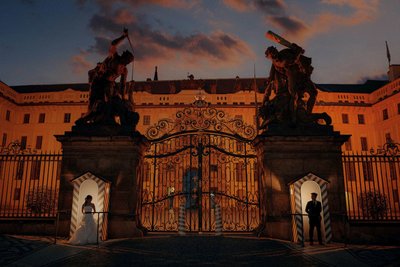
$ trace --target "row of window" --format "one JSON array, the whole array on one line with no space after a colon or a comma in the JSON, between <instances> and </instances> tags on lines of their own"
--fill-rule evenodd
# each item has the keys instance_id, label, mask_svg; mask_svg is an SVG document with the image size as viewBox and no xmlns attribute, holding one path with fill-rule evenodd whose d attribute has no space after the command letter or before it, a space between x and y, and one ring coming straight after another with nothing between
<instances>
[{"instance_id":1,"label":"row of window","mask_svg":"<svg viewBox=\"0 0 400 267\"><path fill-rule=\"evenodd\" d=\"M30 122L31 117L29 113L25 113L27 114L24 114L23 121L24 124L29 124ZM38 123L45 123L46 115L45 113L40 113L38 119ZM71 113L64 113L64 123L70 123L71 121ZM10 121L11 113L11 111L10 110L6 110L6 114L5 119L6 121Z\"/></svg>"},{"instance_id":2,"label":"row of window","mask_svg":"<svg viewBox=\"0 0 400 267\"><path fill-rule=\"evenodd\" d=\"M71 113L64 113L64 123L70 123L71 121ZM23 121L24 124L26 124L30 123L30 114L28 113L26 114L24 114ZM45 119L46 115L45 113L40 113L39 116L38 123L45 123Z\"/></svg>"},{"instance_id":3,"label":"row of window","mask_svg":"<svg viewBox=\"0 0 400 267\"><path fill-rule=\"evenodd\" d=\"M358 124L365 124L365 118L364 114L358 114L357 116L358 120ZM344 113L342 115L342 123L345 124L349 124L349 115Z\"/></svg>"},{"instance_id":4,"label":"row of window","mask_svg":"<svg viewBox=\"0 0 400 267\"><path fill-rule=\"evenodd\" d=\"M358 124L365 124L365 119L364 114L358 114L357 116L358 120ZM349 115L344 113L342 115L342 123L344 124L348 124L349 122ZM388 109L384 109L383 111L382 109L382 118L383 120L387 120L389 117ZM400 115L400 102L397 106L397 114Z\"/></svg>"},{"instance_id":5,"label":"row of window","mask_svg":"<svg viewBox=\"0 0 400 267\"><path fill-rule=\"evenodd\" d=\"M368 146L368 142L366 137L360 137L361 150L364 151L369 151ZM347 151L351 151L352 149L351 137L350 139L349 137L348 141L345 142L345 150ZM392 141L390 133L386 133L385 136L385 143L388 143Z\"/></svg>"},{"instance_id":6,"label":"row of window","mask_svg":"<svg viewBox=\"0 0 400 267\"><path fill-rule=\"evenodd\" d=\"M361 163L361 168L357 171L361 171L362 168L362 173L364 175L360 176L363 177L364 181L374 181L374 173L373 162L369 161L364 161L362 162ZM345 162L344 165L347 179L350 181L356 181L357 179L356 170L360 167L354 162ZM389 162L389 178L392 180L397 180L397 176L396 163L394 162ZM361 162L356 162L359 163Z\"/></svg>"},{"instance_id":7,"label":"row of window","mask_svg":"<svg viewBox=\"0 0 400 267\"><path fill-rule=\"evenodd\" d=\"M43 140L43 136L37 136L36 139L35 149L39 149L38 150L42 149ZM20 140L21 149L26 149L27 147L27 136L21 136L21 142ZM7 145L7 137L8 139L7 133L3 133L1 146L4 147L8 146Z\"/></svg>"},{"instance_id":8,"label":"row of window","mask_svg":"<svg viewBox=\"0 0 400 267\"><path fill-rule=\"evenodd\" d=\"M361 149L363 151L368 151L369 149L368 150L368 145L367 138L365 137L360 137ZM349 138L345 143L345 150L350 151L352 150L352 145L351 138Z\"/></svg>"},{"instance_id":9,"label":"row of window","mask_svg":"<svg viewBox=\"0 0 400 267\"><path fill-rule=\"evenodd\" d=\"M382 112L383 120L387 120L389 118L389 114L387 109L384 109ZM397 106L397 114L400 115L400 103L398 103Z\"/></svg>"}]
</instances>

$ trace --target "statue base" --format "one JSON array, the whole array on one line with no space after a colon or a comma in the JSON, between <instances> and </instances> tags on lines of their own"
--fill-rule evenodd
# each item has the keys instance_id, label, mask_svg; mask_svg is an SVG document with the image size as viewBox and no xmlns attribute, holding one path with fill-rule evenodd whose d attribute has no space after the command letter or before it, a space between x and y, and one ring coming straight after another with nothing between
<instances>
[{"instance_id":1,"label":"statue base","mask_svg":"<svg viewBox=\"0 0 400 267\"><path fill-rule=\"evenodd\" d=\"M300 124L296 125L288 123L284 123L276 124L278 123L269 124L267 130L263 131L262 136L312 136L331 135L338 134L338 132L335 133L332 125L321 125L316 123L308 124Z\"/></svg>"},{"instance_id":2,"label":"statue base","mask_svg":"<svg viewBox=\"0 0 400 267\"><path fill-rule=\"evenodd\" d=\"M256 231L258 235L287 240L293 240L294 233L293 228L293 193L290 189L290 184L312 173L313 177L318 176L329 183L328 191L329 201L329 210L331 214L342 214L346 209L344 194L344 188L343 171L341 157L341 145L350 137L334 131L331 126L303 127L292 128L288 126L277 125L272 127L254 139L253 144L257 151L258 158L263 170L263 174L260 189L261 224ZM343 230L343 222L330 215L332 222L332 232L334 238L339 239ZM310 195L301 196L306 201L310 200Z\"/></svg>"},{"instance_id":3,"label":"statue base","mask_svg":"<svg viewBox=\"0 0 400 267\"><path fill-rule=\"evenodd\" d=\"M108 238L124 238L144 235L137 225L139 224L136 215L136 211L139 191L137 187L137 168L141 163L142 158L145 151L148 147L148 142L146 138L137 131L128 131L121 127L102 125L91 125L89 126L74 126L72 131L55 137L62 143L63 156L60 180L59 210L70 211L72 207L73 193L73 185L71 181L84 173L89 172L98 177L111 183L109 194ZM60 217L58 233L62 236L68 236L71 217L68 213Z\"/></svg>"}]
</instances>

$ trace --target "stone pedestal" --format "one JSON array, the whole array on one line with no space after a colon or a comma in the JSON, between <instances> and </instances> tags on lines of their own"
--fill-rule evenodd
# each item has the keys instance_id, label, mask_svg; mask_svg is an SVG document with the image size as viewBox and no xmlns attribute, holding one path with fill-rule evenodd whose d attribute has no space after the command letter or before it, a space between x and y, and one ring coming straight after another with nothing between
<instances>
[{"instance_id":1,"label":"stone pedestal","mask_svg":"<svg viewBox=\"0 0 400 267\"><path fill-rule=\"evenodd\" d=\"M60 179L59 211L67 211L66 213L60 213L60 219L58 227L58 232L60 236L68 236L69 234L71 216L68 212L72 209L73 187L71 180L86 172L90 172L95 175L111 182L108 223L108 234L109 238L122 238L138 236L142 236L142 231L138 228L136 214L138 195L140 192L137 181L137 167L141 162L142 156L148 145L147 139L137 132L127 135L101 136L92 136L80 133L68 132L62 136L55 136L62 144L63 155Z\"/></svg>"},{"instance_id":2,"label":"stone pedestal","mask_svg":"<svg viewBox=\"0 0 400 267\"><path fill-rule=\"evenodd\" d=\"M263 170L263 175L260 193L262 197L261 209L264 214L260 228L261 234L273 238L292 240L292 216L289 183L306 175L312 173L328 181L328 186L329 208L331 214L333 238L341 238L344 234L342 215L346 210L344 191L343 170L341 160L341 145L347 140L349 136L345 136L333 131L330 126L318 131L304 131L304 129L299 129L295 130L291 129L276 131L270 131L258 136L253 143L257 151L259 161Z\"/></svg>"}]
</instances>

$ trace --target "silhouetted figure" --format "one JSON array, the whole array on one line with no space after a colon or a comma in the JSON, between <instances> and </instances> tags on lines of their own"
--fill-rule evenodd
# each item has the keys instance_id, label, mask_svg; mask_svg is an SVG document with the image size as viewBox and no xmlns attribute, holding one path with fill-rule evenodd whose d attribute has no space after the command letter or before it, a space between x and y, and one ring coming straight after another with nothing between
<instances>
[{"instance_id":1,"label":"silhouetted figure","mask_svg":"<svg viewBox=\"0 0 400 267\"><path fill-rule=\"evenodd\" d=\"M83 204L81 210L83 214L81 223L67 243L75 245L81 245L92 244L97 242L97 224L94 218L93 214L96 210L95 206L92 202L92 195L87 195Z\"/></svg>"},{"instance_id":2,"label":"silhouetted figure","mask_svg":"<svg viewBox=\"0 0 400 267\"><path fill-rule=\"evenodd\" d=\"M316 200L317 194L318 193L311 193L311 196L312 200L307 203L305 211L307 212L309 219L309 231L310 245L313 245L313 240L314 228L318 229L317 230L318 240L320 245L321 244L322 246L321 224L321 216L320 214L322 210L322 206L320 202Z\"/></svg>"},{"instance_id":3,"label":"silhouetted figure","mask_svg":"<svg viewBox=\"0 0 400 267\"><path fill-rule=\"evenodd\" d=\"M120 56L117 51L117 47L124 39L128 37L128 30L125 28L123 34L119 37L111 42L108 55L103 62L97 63L96 67L88 72L90 94L89 98L88 113L80 119L76 121L76 125L93 124L102 124L111 125L116 124L115 117L119 117L119 122L122 126L135 127L139 119L139 115L133 111L133 102L131 97L127 91L126 82L128 71L126 66L132 62L134 58L133 54L126 49ZM120 77L119 87L115 80Z\"/></svg>"},{"instance_id":4,"label":"silhouetted figure","mask_svg":"<svg viewBox=\"0 0 400 267\"><path fill-rule=\"evenodd\" d=\"M303 56L304 50L296 44L292 43L290 48L279 51L273 46L268 47L265 52L265 56L272 61L272 67L271 65L269 80L275 82L276 86L287 86L287 89L290 95L289 109L292 122L296 123L296 113L298 100L302 98L305 92L309 93L309 98L307 102L307 113L311 114L313 108L316 100L317 90L314 84L311 80L311 75L313 68L311 65L311 59Z\"/></svg>"}]
</instances>

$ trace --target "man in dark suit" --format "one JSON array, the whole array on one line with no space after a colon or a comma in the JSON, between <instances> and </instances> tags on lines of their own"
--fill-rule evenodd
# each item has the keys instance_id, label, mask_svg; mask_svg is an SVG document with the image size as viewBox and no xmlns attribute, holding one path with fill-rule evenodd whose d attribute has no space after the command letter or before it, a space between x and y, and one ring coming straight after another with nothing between
<instances>
[{"instance_id":1,"label":"man in dark suit","mask_svg":"<svg viewBox=\"0 0 400 267\"><path fill-rule=\"evenodd\" d=\"M317 196L317 193L311 193L311 196L312 200L307 203L306 207L306 211L308 215L309 219L309 226L310 224L309 231L310 245L313 245L313 239L314 227L316 227L318 236L319 244L322 244L321 227L321 218L320 214L322 210L322 206L320 202L316 200Z\"/></svg>"}]
</instances>

